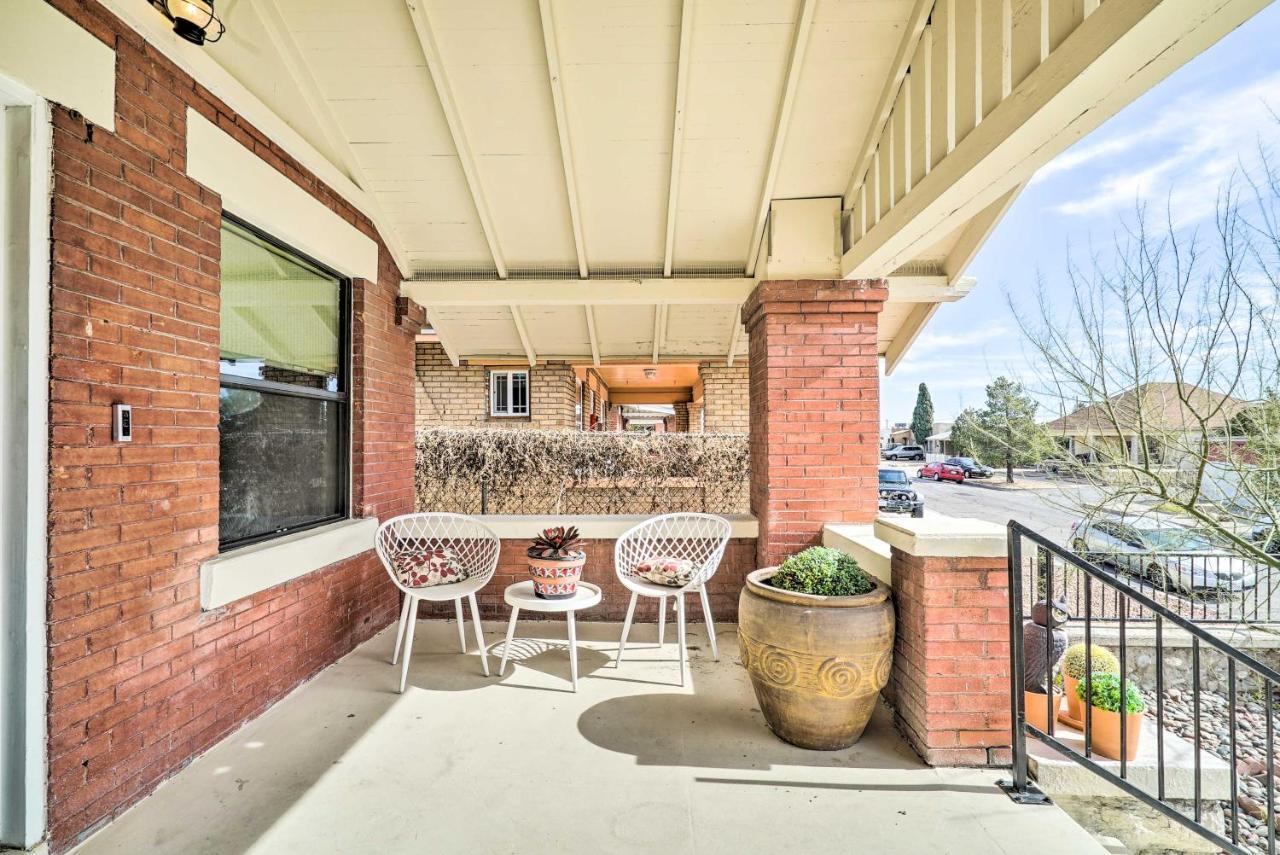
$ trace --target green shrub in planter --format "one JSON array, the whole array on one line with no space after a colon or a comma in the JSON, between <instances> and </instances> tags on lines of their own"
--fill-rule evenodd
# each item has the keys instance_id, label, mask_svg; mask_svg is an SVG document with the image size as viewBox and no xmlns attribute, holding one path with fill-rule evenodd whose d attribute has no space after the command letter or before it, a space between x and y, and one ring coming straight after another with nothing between
<instances>
[{"instance_id":1,"label":"green shrub in planter","mask_svg":"<svg viewBox=\"0 0 1280 855\"><path fill-rule=\"evenodd\" d=\"M786 559L767 582L774 587L785 590L815 595L830 596L854 596L868 593L875 589L875 584L853 557L834 549L823 547L811 547Z\"/></svg>"},{"instance_id":2,"label":"green shrub in planter","mask_svg":"<svg viewBox=\"0 0 1280 855\"><path fill-rule=\"evenodd\" d=\"M1086 665L1085 646L1082 642L1070 645L1065 652L1062 662L1062 671L1067 677L1083 681ZM1109 674L1119 674L1119 663L1115 656L1109 651L1097 645L1093 645L1089 664L1094 674L1104 673Z\"/></svg>"},{"instance_id":3,"label":"green shrub in planter","mask_svg":"<svg viewBox=\"0 0 1280 855\"><path fill-rule=\"evenodd\" d=\"M1102 673L1094 673L1089 681L1092 689L1092 706L1110 712L1121 712L1120 678L1116 674ZM1131 681L1125 687L1126 693L1125 713L1130 714L1145 712L1146 708L1144 700ZM1086 700L1086 684L1082 679L1075 691L1080 700Z\"/></svg>"}]
</instances>

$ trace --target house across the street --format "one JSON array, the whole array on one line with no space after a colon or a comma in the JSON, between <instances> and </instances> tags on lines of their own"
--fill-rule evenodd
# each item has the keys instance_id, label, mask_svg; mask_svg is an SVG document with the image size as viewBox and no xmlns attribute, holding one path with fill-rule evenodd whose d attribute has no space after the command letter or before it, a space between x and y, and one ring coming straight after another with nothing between
<instances>
[{"instance_id":1,"label":"house across the street","mask_svg":"<svg viewBox=\"0 0 1280 855\"><path fill-rule=\"evenodd\" d=\"M1117 460L1140 461L1144 437L1151 462L1177 466L1182 455L1179 449L1205 434L1225 440L1229 439L1229 421L1248 403L1232 397L1197 387L1183 387L1171 382L1152 382L1139 385L1111 397L1106 402L1083 406L1042 426L1068 454L1085 463L1104 463Z\"/></svg>"}]
</instances>

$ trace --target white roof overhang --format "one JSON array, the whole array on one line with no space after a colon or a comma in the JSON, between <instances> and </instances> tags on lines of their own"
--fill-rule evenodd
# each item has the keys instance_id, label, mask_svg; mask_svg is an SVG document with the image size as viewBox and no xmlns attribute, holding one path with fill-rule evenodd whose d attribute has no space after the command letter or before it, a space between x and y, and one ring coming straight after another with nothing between
<instances>
[{"instance_id":1,"label":"white roof overhang","mask_svg":"<svg viewBox=\"0 0 1280 855\"><path fill-rule=\"evenodd\" d=\"M220 7L228 32L220 43L199 49L166 33L162 15L129 0L102 2L372 218L407 281L403 291L426 306L452 356L565 357L594 360L736 359L746 352L737 310L745 289L766 276L890 278L890 300L881 316L879 346L890 372L942 301L964 294L963 270L1034 170L1262 7L1268 0L754 0L493 0L243 0ZM582 297L576 304L538 299L535 288ZM452 292L477 290L476 298L462 302Z\"/></svg>"}]
</instances>

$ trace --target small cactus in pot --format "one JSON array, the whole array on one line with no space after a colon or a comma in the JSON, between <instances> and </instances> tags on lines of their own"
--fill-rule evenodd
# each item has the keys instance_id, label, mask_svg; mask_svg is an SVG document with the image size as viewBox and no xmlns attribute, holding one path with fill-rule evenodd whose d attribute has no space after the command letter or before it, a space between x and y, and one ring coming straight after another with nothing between
<instances>
[{"instance_id":1,"label":"small cactus in pot","mask_svg":"<svg viewBox=\"0 0 1280 855\"><path fill-rule=\"evenodd\" d=\"M533 582L535 596L544 599L566 599L574 597L586 558L577 527L553 527L545 530L533 540L527 552L528 566Z\"/></svg>"}]
</instances>

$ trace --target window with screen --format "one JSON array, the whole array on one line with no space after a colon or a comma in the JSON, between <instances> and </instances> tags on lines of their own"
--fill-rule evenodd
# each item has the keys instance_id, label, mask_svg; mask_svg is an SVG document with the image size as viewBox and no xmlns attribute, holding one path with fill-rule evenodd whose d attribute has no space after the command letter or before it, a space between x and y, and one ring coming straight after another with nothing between
<instances>
[{"instance_id":1,"label":"window with screen","mask_svg":"<svg viewBox=\"0 0 1280 855\"><path fill-rule=\"evenodd\" d=\"M491 415L499 417L529 416L529 371L494 371L490 373Z\"/></svg>"},{"instance_id":2,"label":"window with screen","mask_svg":"<svg viewBox=\"0 0 1280 855\"><path fill-rule=\"evenodd\" d=\"M345 280L262 236L246 226L227 217L221 233L220 398L220 547L225 549L281 535L345 517L348 509L348 390L347 386L348 288Z\"/></svg>"}]
</instances>

